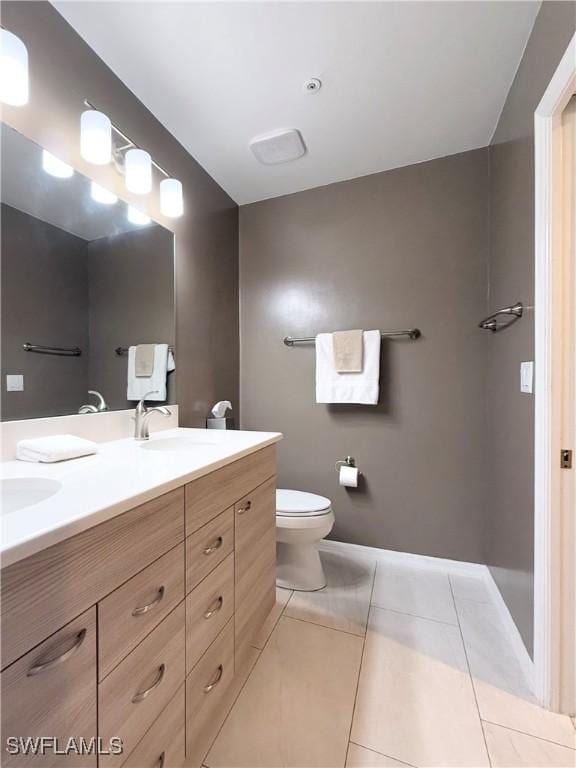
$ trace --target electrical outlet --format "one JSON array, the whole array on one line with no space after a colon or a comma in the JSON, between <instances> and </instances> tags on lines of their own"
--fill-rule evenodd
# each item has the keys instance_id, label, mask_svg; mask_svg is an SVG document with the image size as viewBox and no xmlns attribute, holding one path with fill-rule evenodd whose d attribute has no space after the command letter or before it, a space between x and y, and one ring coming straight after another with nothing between
<instances>
[{"instance_id":1,"label":"electrical outlet","mask_svg":"<svg viewBox=\"0 0 576 768\"><path fill-rule=\"evenodd\" d=\"M6 391L11 392L17 392L24 391L24 379L23 375L6 375Z\"/></svg>"}]
</instances>

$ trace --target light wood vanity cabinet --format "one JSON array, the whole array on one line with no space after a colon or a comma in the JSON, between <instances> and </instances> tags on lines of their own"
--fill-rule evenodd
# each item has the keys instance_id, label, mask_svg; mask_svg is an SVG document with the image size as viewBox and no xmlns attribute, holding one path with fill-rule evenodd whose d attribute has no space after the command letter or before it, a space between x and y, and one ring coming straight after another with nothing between
<instances>
[{"instance_id":1,"label":"light wood vanity cabinet","mask_svg":"<svg viewBox=\"0 0 576 768\"><path fill-rule=\"evenodd\" d=\"M2 570L2 671L0 677L2 704L2 765L152 768L200 765L232 702L229 687L255 635L275 602L275 449L272 445L253 453ZM100 737L100 747L106 750L112 737L122 738L123 750L120 754L10 756L6 750L8 736L57 736L60 748L70 739Z\"/></svg>"},{"instance_id":2,"label":"light wood vanity cabinet","mask_svg":"<svg viewBox=\"0 0 576 768\"><path fill-rule=\"evenodd\" d=\"M236 597L235 620L235 632L236 654L238 661L243 660L252 640L275 603L275 539L276 533L275 500L276 478L272 477L235 504L235 593Z\"/></svg>"},{"instance_id":3,"label":"light wood vanity cabinet","mask_svg":"<svg viewBox=\"0 0 576 768\"><path fill-rule=\"evenodd\" d=\"M187 623L186 652L187 672L191 671L210 645L234 614L234 556L231 552L201 584L188 595L186 601L186 619Z\"/></svg>"},{"instance_id":4,"label":"light wood vanity cabinet","mask_svg":"<svg viewBox=\"0 0 576 768\"><path fill-rule=\"evenodd\" d=\"M184 544L182 543L164 555L106 597L98 604L99 636L99 680L101 680L167 616L184 599Z\"/></svg>"},{"instance_id":5,"label":"light wood vanity cabinet","mask_svg":"<svg viewBox=\"0 0 576 768\"><path fill-rule=\"evenodd\" d=\"M185 613L183 602L153 630L98 686L99 734L107 743L113 736L121 736L125 753L121 756L100 756L99 766L121 765L171 699L185 679Z\"/></svg>"},{"instance_id":6,"label":"light wood vanity cabinet","mask_svg":"<svg viewBox=\"0 0 576 768\"><path fill-rule=\"evenodd\" d=\"M69 737L84 738L88 741L97 735L96 680L96 609L92 607L17 661L2 673L1 681L2 725L3 749L0 763L5 767L30 765L57 766L63 764L82 767L96 766L96 756L87 757L47 755L43 758L8 754L6 736L25 738L47 736L56 737L63 748Z\"/></svg>"},{"instance_id":7,"label":"light wood vanity cabinet","mask_svg":"<svg viewBox=\"0 0 576 768\"><path fill-rule=\"evenodd\" d=\"M125 762L122 768L181 768L185 760L185 688L183 684L173 698L160 715Z\"/></svg>"},{"instance_id":8,"label":"light wood vanity cabinet","mask_svg":"<svg viewBox=\"0 0 576 768\"><path fill-rule=\"evenodd\" d=\"M57 630L184 539L183 510L183 489L179 488L3 569L1 575L2 668Z\"/></svg>"},{"instance_id":9,"label":"light wood vanity cabinet","mask_svg":"<svg viewBox=\"0 0 576 768\"><path fill-rule=\"evenodd\" d=\"M186 539L186 592L191 591L223 560L234 551L234 509L230 508L220 514Z\"/></svg>"}]
</instances>

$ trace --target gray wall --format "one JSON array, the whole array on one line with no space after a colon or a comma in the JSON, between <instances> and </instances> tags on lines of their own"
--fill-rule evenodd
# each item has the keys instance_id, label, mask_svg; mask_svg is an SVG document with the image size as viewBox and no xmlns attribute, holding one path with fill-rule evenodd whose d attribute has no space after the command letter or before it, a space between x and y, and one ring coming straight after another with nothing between
<instances>
[{"instance_id":1,"label":"gray wall","mask_svg":"<svg viewBox=\"0 0 576 768\"><path fill-rule=\"evenodd\" d=\"M179 220L167 220L160 214L156 180L155 193L147 198L148 213L176 234L177 319L176 340L178 363L176 383L182 425L201 425L213 401L226 398L238 403L238 208L228 196L73 30L48 2L12 2L2 4L2 24L21 38L28 47L31 71L30 102L24 109L3 105L2 120L59 156L82 172L131 202L141 205L143 200L127 194L121 179L112 166L98 167L84 162L79 153L79 121L85 97L99 106L128 134L150 151L154 158L183 182L186 215Z\"/></svg>"},{"instance_id":2,"label":"gray wall","mask_svg":"<svg viewBox=\"0 0 576 768\"><path fill-rule=\"evenodd\" d=\"M485 557L530 653L533 646L534 475L534 398L519 391L519 370L521 361L534 359L534 313L529 309L524 318L507 331L495 335L489 340L488 397L488 432L490 448L489 485L485 532ZM534 299L534 112L576 28L576 3L544 1L497 127L490 150L490 208L491 230L490 263L490 310L521 300L532 308Z\"/></svg>"},{"instance_id":3,"label":"gray wall","mask_svg":"<svg viewBox=\"0 0 576 768\"><path fill-rule=\"evenodd\" d=\"M86 260L86 241L7 205L1 204L1 271L2 419L7 420L75 413L86 398L88 375L88 329L87 320L88 290ZM81 357L67 357L43 355L23 351L22 346L26 342L39 345L78 346L84 351ZM24 392L6 392L5 374L22 374L24 378Z\"/></svg>"},{"instance_id":4,"label":"gray wall","mask_svg":"<svg viewBox=\"0 0 576 768\"><path fill-rule=\"evenodd\" d=\"M111 408L131 408L134 404L126 400L127 372L127 356L118 357L115 353L116 347L142 343L175 343L173 235L157 225L139 231L95 240L87 244L89 284L89 334L90 340L89 373L90 386L103 394ZM168 402L174 402L174 374L168 374Z\"/></svg>"},{"instance_id":5,"label":"gray wall","mask_svg":"<svg viewBox=\"0 0 576 768\"><path fill-rule=\"evenodd\" d=\"M241 207L241 398L243 427L277 429L286 435L279 452L280 485L323 493L333 500L336 517L335 537L347 541L410 552L481 562L485 482L484 402L487 337L476 328L486 309L486 271L488 240L488 151L482 149ZM282 337L349 328L403 328L417 325L424 331L421 341L394 340L383 343L380 405L376 407L315 405L314 399L314 345L284 347ZM359 491L348 491L338 486L334 461L353 454L366 477Z\"/></svg>"}]
</instances>

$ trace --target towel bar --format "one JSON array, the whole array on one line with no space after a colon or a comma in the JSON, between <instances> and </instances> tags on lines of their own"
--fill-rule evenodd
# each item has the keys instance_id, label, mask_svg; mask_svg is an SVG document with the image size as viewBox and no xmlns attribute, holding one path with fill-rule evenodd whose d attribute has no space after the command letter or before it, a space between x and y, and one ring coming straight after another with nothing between
<instances>
[{"instance_id":1,"label":"towel bar","mask_svg":"<svg viewBox=\"0 0 576 768\"><path fill-rule=\"evenodd\" d=\"M22 345L23 351L58 356L81 356L82 350L78 347L65 347L49 346L35 345L27 342Z\"/></svg>"},{"instance_id":2,"label":"towel bar","mask_svg":"<svg viewBox=\"0 0 576 768\"><path fill-rule=\"evenodd\" d=\"M402 337L406 336L413 340L419 339L422 335L420 329L416 328L405 330L381 331L381 338L398 337ZM315 342L316 336L304 337L297 338L288 336L284 338L283 343L287 346L292 346L298 343L306 343Z\"/></svg>"},{"instance_id":3,"label":"towel bar","mask_svg":"<svg viewBox=\"0 0 576 768\"><path fill-rule=\"evenodd\" d=\"M499 310L491 314L482 320L479 324L479 328L483 330L488 330L495 333L508 327L518 320L522 317L524 308L522 302L517 302L516 304ZM508 322L498 323L498 318L507 317L509 318Z\"/></svg>"},{"instance_id":4,"label":"towel bar","mask_svg":"<svg viewBox=\"0 0 576 768\"><path fill-rule=\"evenodd\" d=\"M115 354L118 356L123 356L127 354L129 348L127 347L120 347L120 346L115 348ZM173 353L174 355L174 348L171 344L169 347L169 351Z\"/></svg>"}]
</instances>

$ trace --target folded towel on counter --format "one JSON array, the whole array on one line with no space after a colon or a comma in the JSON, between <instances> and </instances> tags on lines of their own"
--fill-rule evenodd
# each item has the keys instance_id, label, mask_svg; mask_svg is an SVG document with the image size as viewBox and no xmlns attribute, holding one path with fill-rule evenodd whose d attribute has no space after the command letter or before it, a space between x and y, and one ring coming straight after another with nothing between
<instances>
[{"instance_id":1,"label":"folded towel on counter","mask_svg":"<svg viewBox=\"0 0 576 768\"><path fill-rule=\"evenodd\" d=\"M98 453L98 445L91 441L68 434L38 438L21 440L17 443L16 452L16 458L23 461L49 463L63 461Z\"/></svg>"},{"instance_id":2,"label":"folded towel on counter","mask_svg":"<svg viewBox=\"0 0 576 768\"><path fill-rule=\"evenodd\" d=\"M328 403L377 405L379 396L380 354L381 335L379 330L363 331L363 368L361 372L353 373L339 373L336 369L334 363L334 355L333 334L319 334L316 338L316 403Z\"/></svg>"},{"instance_id":3,"label":"folded towel on counter","mask_svg":"<svg viewBox=\"0 0 576 768\"><path fill-rule=\"evenodd\" d=\"M153 374L156 344L142 344L136 346L135 361L135 373L136 377L149 377Z\"/></svg>"},{"instance_id":4,"label":"folded towel on counter","mask_svg":"<svg viewBox=\"0 0 576 768\"><path fill-rule=\"evenodd\" d=\"M334 366L338 373L345 373L362 372L363 368L363 330L351 330L333 333L333 344Z\"/></svg>"},{"instance_id":5,"label":"folded towel on counter","mask_svg":"<svg viewBox=\"0 0 576 768\"><path fill-rule=\"evenodd\" d=\"M127 399L131 401L138 401L148 394L147 399L153 401L165 401L167 397L167 374L175 369L174 355L167 344L154 344L154 362L151 376L138 376L136 370L136 346L130 346L128 352L127 393Z\"/></svg>"}]
</instances>

